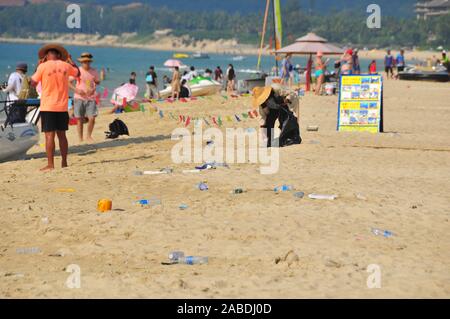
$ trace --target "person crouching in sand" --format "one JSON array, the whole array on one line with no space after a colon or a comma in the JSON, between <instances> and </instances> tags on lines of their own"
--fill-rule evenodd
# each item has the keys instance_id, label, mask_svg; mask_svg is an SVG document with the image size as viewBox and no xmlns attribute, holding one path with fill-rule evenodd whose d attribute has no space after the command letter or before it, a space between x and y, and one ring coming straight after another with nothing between
<instances>
[{"instance_id":1,"label":"person crouching in sand","mask_svg":"<svg viewBox=\"0 0 450 319\"><path fill-rule=\"evenodd\" d=\"M67 167L68 142L66 135L69 123L68 105L69 93L69 77L79 77L80 72L77 66L72 60L66 49L59 45L55 44L50 44L43 47L39 50L39 61L37 69L35 73L32 77L32 85L36 86L40 81L42 86L40 112L42 130L45 134L47 159L49 163L40 171L54 170L55 136L58 136L60 150L62 158L62 168Z\"/></svg>"},{"instance_id":2,"label":"person crouching in sand","mask_svg":"<svg viewBox=\"0 0 450 319\"><path fill-rule=\"evenodd\" d=\"M72 78L70 80L76 80L76 86L69 82L69 87L75 92L74 97L74 114L77 119L77 129L79 141L83 143L83 135L84 119L88 118L87 137L87 141L93 141L92 134L95 124L95 120L98 114L98 111L96 103L96 88L99 83L100 85L100 78L97 70L91 67L92 60L93 56L89 53L82 53L80 58L78 60L81 64L80 73L80 77L76 79Z\"/></svg>"}]
</instances>

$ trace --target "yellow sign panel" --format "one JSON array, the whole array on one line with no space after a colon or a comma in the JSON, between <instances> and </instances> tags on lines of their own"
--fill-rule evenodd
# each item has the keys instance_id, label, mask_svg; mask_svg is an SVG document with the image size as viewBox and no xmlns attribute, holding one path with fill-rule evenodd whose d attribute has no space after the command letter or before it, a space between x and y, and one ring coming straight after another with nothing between
<instances>
[{"instance_id":1,"label":"yellow sign panel","mask_svg":"<svg viewBox=\"0 0 450 319\"><path fill-rule=\"evenodd\" d=\"M338 127L338 131L365 131L375 133L380 132L382 121L382 77L378 75L346 75L341 77L339 98Z\"/></svg>"}]
</instances>

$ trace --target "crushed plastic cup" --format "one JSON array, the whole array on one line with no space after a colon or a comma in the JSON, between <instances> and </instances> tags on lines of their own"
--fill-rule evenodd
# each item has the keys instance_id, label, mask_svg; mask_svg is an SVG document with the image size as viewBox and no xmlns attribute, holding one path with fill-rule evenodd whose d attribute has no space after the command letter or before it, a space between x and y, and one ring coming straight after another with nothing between
<instances>
[{"instance_id":1,"label":"crushed plastic cup","mask_svg":"<svg viewBox=\"0 0 450 319\"><path fill-rule=\"evenodd\" d=\"M180 204L179 207L180 210L184 210L188 209L188 205L184 204Z\"/></svg>"},{"instance_id":2,"label":"crushed plastic cup","mask_svg":"<svg viewBox=\"0 0 450 319\"><path fill-rule=\"evenodd\" d=\"M204 182L198 184L198 189L201 191L207 191L209 189L208 185Z\"/></svg>"},{"instance_id":3,"label":"crushed plastic cup","mask_svg":"<svg viewBox=\"0 0 450 319\"><path fill-rule=\"evenodd\" d=\"M299 198L300 198L300 199L304 197L305 193L303 192L296 192L295 194L294 192L294 197Z\"/></svg>"}]
</instances>

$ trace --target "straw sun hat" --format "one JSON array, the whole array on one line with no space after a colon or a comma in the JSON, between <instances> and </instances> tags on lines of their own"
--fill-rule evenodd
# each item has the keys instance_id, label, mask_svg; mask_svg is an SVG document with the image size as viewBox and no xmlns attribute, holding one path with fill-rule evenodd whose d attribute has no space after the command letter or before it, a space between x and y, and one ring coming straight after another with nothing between
<instances>
[{"instance_id":1,"label":"straw sun hat","mask_svg":"<svg viewBox=\"0 0 450 319\"><path fill-rule=\"evenodd\" d=\"M39 58L42 59L46 56L49 50L55 50L59 52L61 56L61 59L64 61L68 60L69 54L67 50L62 46L57 44L47 44L40 49L38 53Z\"/></svg>"},{"instance_id":2,"label":"straw sun hat","mask_svg":"<svg viewBox=\"0 0 450 319\"><path fill-rule=\"evenodd\" d=\"M81 63L88 62L92 62L93 60L93 55L87 52L83 52L85 53L82 53L78 59L79 62Z\"/></svg>"},{"instance_id":3,"label":"straw sun hat","mask_svg":"<svg viewBox=\"0 0 450 319\"><path fill-rule=\"evenodd\" d=\"M253 98L252 105L253 103L253 108L257 108L265 102L269 97L271 93L272 89L272 87L268 86L264 87L255 87L253 90Z\"/></svg>"}]
</instances>

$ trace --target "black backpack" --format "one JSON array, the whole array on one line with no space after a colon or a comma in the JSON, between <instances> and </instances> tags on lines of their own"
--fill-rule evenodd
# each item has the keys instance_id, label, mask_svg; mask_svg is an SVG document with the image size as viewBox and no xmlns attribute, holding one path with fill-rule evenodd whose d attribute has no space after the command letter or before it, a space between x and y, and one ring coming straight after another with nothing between
<instances>
[{"instance_id":1,"label":"black backpack","mask_svg":"<svg viewBox=\"0 0 450 319\"><path fill-rule=\"evenodd\" d=\"M119 119L115 119L110 125L109 123L109 132L105 132L106 134L106 138L109 139L115 139L119 137L121 135L128 135L129 137L129 132L127 127L125 123Z\"/></svg>"}]
</instances>

